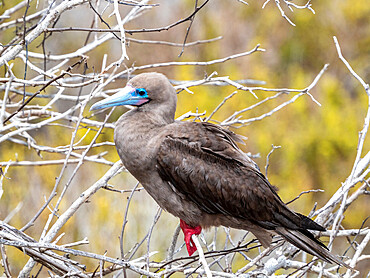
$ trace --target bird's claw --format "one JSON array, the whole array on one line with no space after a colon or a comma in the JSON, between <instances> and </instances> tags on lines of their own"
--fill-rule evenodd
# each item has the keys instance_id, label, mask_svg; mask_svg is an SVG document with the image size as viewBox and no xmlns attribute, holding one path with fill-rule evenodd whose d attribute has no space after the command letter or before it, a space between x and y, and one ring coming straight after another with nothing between
<instances>
[{"instance_id":1,"label":"bird's claw","mask_svg":"<svg viewBox=\"0 0 370 278\"><path fill-rule=\"evenodd\" d=\"M191 256L197 249L194 242L193 242L192 238L191 238L193 234L198 235L200 234L202 229L201 226L192 227L187 224L186 222L181 219L180 220L180 226L184 234L184 238L185 240L186 246L189 256Z\"/></svg>"}]
</instances>

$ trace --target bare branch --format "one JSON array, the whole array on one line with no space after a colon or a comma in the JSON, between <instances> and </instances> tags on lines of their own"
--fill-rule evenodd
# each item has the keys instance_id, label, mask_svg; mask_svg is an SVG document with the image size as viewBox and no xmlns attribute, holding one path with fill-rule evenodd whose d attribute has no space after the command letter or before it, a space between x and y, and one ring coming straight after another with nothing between
<instances>
[{"instance_id":1,"label":"bare branch","mask_svg":"<svg viewBox=\"0 0 370 278\"><path fill-rule=\"evenodd\" d=\"M46 28L57 20L59 14L63 13L63 12L88 1L84 0L72 0L70 1L65 1L61 2L58 6L51 10L41 23L39 23L35 29L28 34L25 38L25 44L29 44L39 36ZM0 58L0 66L3 66L5 62L12 60L21 52L23 48L23 44L17 44L4 53Z\"/></svg>"},{"instance_id":2,"label":"bare branch","mask_svg":"<svg viewBox=\"0 0 370 278\"><path fill-rule=\"evenodd\" d=\"M146 205L147 194L135 194L144 190L130 178L119 179L119 187L109 179L124 170L114 151L113 130L118 116L127 108L119 108L115 110L91 113L88 108L92 102L116 92L133 76L141 71L165 69L172 84L181 97L215 88L213 96L220 98L219 103L212 100L211 110L202 112L194 104L180 111L191 111L178 116L177 121L211 121L226 127L238 128L269 117L293 104L305 94L317 105L322 106L311 93L328 67L326 64L306 88L275 88L273 84L265 85L276 77L267 75L265 81L247 79L250 73L233 70L239 65L235 61L243 62L246 56L265 51L259 44L249 51L235 50L233 43L244 43L237 48L242 49L253 32L240 31L241 37L229 44L230 34L222 34L226 41L222 41L217 24L204 28L204 13L210 12L209 20L220 20L225 27L231 18L214 17L215 6L209 0L195 1L188 11L178 10L175 2L152 3L147 0L65 1L23 0L18 4L5 1L0 19L0 31L6 32L5 41L0 46L0 63L3 67L3 74L0 78L0 154L0 192L1 204L6 210L0 225L0 252L4 276L92 277L141 275L148 277L196 276L218 277L271 276L280 273L300 277L307 274L323 277L338 277L337 268L313 261L306 264L306 258L289 245L283 243L281 237L274 237L272 247L265 249L245 231L238 231L227 227L211 229L194 238L199 255L187 256L179 226L172 230L159 228L164 219L159 208L154 215L142 213L137 207ZM350 252L345 252L347 262L354 267L370 257L364 253L369 243L369 231L364 222L361 227L342 227L341 222L345 212L362 197L369 194L370 154L365 143L370 117L370 104L359 139L358 147L351 174L326 205L316 211L316 204L312 213L317 216L316 221L328 227L333 224L333 228L314 235L328 237L332 243L335 238ZM123 219L121 232L114 231L110 225L104 226L108 235L119 239L119 248L108 239L102 239L106 250L95 251L96 237L88 238L87 230L98 235L101 223L88 227L90 212L81 208L99 191L113 198L123 198L125 210L121 211L112 203L108 210L110 222L116 225L120 214ZM293 26L295 20L290 12L314 11L310 0L299 2L295 0L267 0L262 6L269 4ZM369 86L352 68L342 55L338 41L333 38L340 59L369 95ZM14 261L13 248L30 258L22 270ZM78 231L83 235L76 241L68 241L76 228L67 226L73 222L85 228ZM225 117L223 108L233 105L241 98L248 98L245 105L238 104ZM12 190L21 190L17 183L21 179L24 199L18 200ZM250 9L244 0L232 0L230 5ZM180 60L172 47L181 47L181 52L192 46ZM135 221L147 222L147 230L137 227ZM99 204L92 202L88 206L93 210L100 210ZM321 190L308 190L300 193L292 202L304 194ZM351 277L359 274L350 270L344 276ZM271 151L266 158L266 176L268 168ZM160 33L169 30L164 41ZM190 30L197 39L190 42ZM24 227L13 227L7 223L17 223ZM288 78L294 77L294 72L287 71ZM51 179L51 185L39 172ZM210 29L215 37L208 39ZM235 80L235 74L241 75L240 80ZM158 19L161 27L154 27ZM220 56L212 49L220 49ZM247 153L251 158L260 156ZM163 254L168 246L167 257ZM98 166L101 174L95 173ZM115 258L118 249L120 258Z\"/></svg>"}]
</instances>

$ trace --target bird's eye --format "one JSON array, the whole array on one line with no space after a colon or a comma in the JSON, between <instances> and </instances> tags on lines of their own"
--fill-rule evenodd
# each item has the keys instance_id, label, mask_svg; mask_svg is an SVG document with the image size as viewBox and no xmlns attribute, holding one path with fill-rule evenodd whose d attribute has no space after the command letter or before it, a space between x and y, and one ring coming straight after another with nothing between
<instances>
[{"instance_id":1,"label":"bird's eye","mask_svg":"<svg viewBox=\"0 0 370 278\"><path fill-rule=\"evenodd\" d=\"M145 89L139 88L141 89L138 89L136 90L138 95L141 96L145 96L147 93Z\"/></svg>"}]
</instances>

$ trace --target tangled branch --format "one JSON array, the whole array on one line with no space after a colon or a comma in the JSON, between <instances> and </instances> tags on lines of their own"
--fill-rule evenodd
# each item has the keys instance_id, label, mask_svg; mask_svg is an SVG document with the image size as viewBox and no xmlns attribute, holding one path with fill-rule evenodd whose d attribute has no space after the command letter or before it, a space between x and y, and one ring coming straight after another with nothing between
<instances>
[{"instance_id":1,"label":"tangled branch","mask_svg":"<svg viewBox=\"0 0 370 278\"><path fill-rule=\"evenodd\" d=\"M114 152L111 132L114 127L113 118L116 113L112 110L103 120L101 115L88 112L89 104L116 91L114 84L120 82L143 70L165 68L218 66L266 51L258 44L251 50L202 61L176 60L164 61L159 58L152 63L143 64L129 63L130 53L130 43L164 47L181 47L183 52L189 47L218 43L222 38L189 41L195 16L209 6L210 1L195 2L194 9L186 16L162 27L129 29L128 26L140 26L138 21L144 18L148 11L155 11L160 5L146 1L93 1L81 0L59 1L37 1L32 12L22 12L32 2L25 0L6 10L0 17L0 31L14 30L14 36L7 44L1 45L0 65L5 69L0 79L1 96L0 103L0 143L8 148L29 149L35 156L28 157L3 155L0 164L0 200L12 182L10 172L27 167L42 169L57 165L58 172L55 183L38 193L44 195L44 201L32 216L24 220L23 227L9 224L13 215L26 210L21 203L7 216L0 221L0 249L2 266L7 277L27 277L36 272L35 267L41 265L52 275L63 276L96 277L129 272L150 277L169 277L175 273L225 277L254 277L260 275L269 276L280 270L300 277L309 272L322 277L337 277L337 269L300 256L298 251L276 237L271 248L260 250L261 245L244 232L235 234L227 228L216 228L202 235L196 242L200 254L189 257L184 256L184 244L178 242L179 228L173 229L166 258L157 255L164 250L151 250L153 234L158 233L156 228L161 220L161 209L157 212L144 232L140 230L135 237L127 232L127 224L133 209L129 204L142 190L138 183L132 188L118 189L110 184L113 177L124 170L120 161L110 155ZM324 66L304 89L286 88L268 88L262 80L235 80L228 76L219 76L216 72L194 80L171 80L177 91L181 94L198 90L204 86L231 88L232 92L216 105L212 112L191 111L180 116L178 120L216 121L215 117L230 100L239 97L242 92L257 102L232 113L217 123L225 127L239 128L268 118L294 104L298 98L305 97L317 105L321 105L311 93L327 70L329 65ZM346 229L341 225L344 213L361 196L369 193L370 152L365 152L364 144L370 121L370 87L352 68L341 53L338 41L334 38L338 55L354 78L363 86L369 99L368 109L359 138L356 156L351 173L324 206L312 211L311 216L316 216L316 221L329 229L320 235L329 238L332 247L334 239L356 237L347 247L354 249L353 256L343 258L354 268L362 261L370 258L364 253L370 239L370 231L366 227ZM87 238L64 244L58 243L68 230L67 226L88 204L93 197L105 190L110 194L129 194L122 218L123 222L121 232L116 235L120 242L120 248L103 252L89 249L91 244ZM66 39L71 31L84 33L87 37L84 44L63 48L64 52L52 51L48 53L40 48L46 41L53 40L53 44L59 44L57 34ZM93 14L92 27L70 26L55 26L66 14L80 8L76 17L82 11ZM189 24L180 43L142 36L178 28L187 22ZM15 247L30 259L17 274L6 251ZM99 179L89 185L88 177L76 181L83 165L100 166L92 169L103 169ZM314 13L310 1L301 6L291 1L282 1L290 9L307 9ZM98 62L93 60L104 47L111 49L118 47L119 56L113 51L107 51ZM290 24L295 25L285 14L280 1L274 1L281 14ZM248 117L246 112L255 111L260 107L268 107L268 111ZM348 269L344 277L355 277L358 273ZM63 137L63 141L54 142L56 137ZM86 176L93 175L96 170L90 170ZM82 217L83 226L89 222ZM272 93L264 98L263 92ZM39 135L46 134L50 141ZM18 76L21 67L23 77ZM99 229L93 225L90 229ZM110 18L108 12L115 16ZM135 238L126 241L127 237Z\"/></svg>"}]
</instances>

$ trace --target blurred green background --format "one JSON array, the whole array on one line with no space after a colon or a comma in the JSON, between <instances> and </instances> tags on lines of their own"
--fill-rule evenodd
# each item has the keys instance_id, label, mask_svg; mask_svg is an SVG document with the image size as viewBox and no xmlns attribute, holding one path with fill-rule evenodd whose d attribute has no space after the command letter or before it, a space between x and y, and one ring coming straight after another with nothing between
<instances>
[{"instance_id":1,"label":"blurred green background","mask_svg":"<svg viewBox=\"0 0 370 278\"><path fill-rule=\"evenodd\" d=\"M302 191L312 189L325 189L324 193L313 193L305 195L289 206L296 210L308 215L316 201L321 208L350 174L356 153L358 134L362 127L368 103L363 87L353 78L338 57L332 37L337 36L344 55L354 69L365 81L369 80L370 64L370 6L367 1L311 1L316 15L307 10L285 11L296 26L292 26L283 18L273 1L261 9L264 1L250 0L248 6L236 1L223 1L210 1L196 16L188 37L187 42L223 36L220 41L187 47L180 58L181 47L130 43L127 49L130 60L125 62L127 66L174 61L205 61L224 57L253 49L258 44L267 51L207 67L193 66L163 67L156 70L175 80L198 80L216 70L219 76L228 76L233 80L250 78L265 81L268 88L291 88L302 89L308 86L326 63L331 64L311 93L323 106L318 106L307 96L301 97L293 104L267 118L244 127L232 130L247 137L246 145L241 147L244 151L260 155L255 160L263 171L272 144L282 146L270 156L268 179L279 188L279 193L284 201L290 201ZM110 256L119 256L119 236L128 195L101 190L67 223L63 230L66 234L59 242L66 243L88 237L91 243L81 249L102 254L107 250ZM20 229L34 215L48 197L62 166L37 167L10 167L7 176L12 179L4 180L4 194L0 202L0 219L4 218L21 203L22 207L8 223ZM130 208L129 221L125 235L126 252L147 233L156 212L156 205L143 190L136 194ZM199 86L191 89L195 94L190 94L184 91L179 94L177 117L189 111L210 113L223 99L234 91L233 87ZM126 25L126 29L164 26L190 14L194 7L194 1L157 1L160 5ZM90 186L107 171L109 167L85 162L71 186L60 208L61 214L82 191ZM67 33L55 33L47 39L45 45L46 51L52 54L62 54L81 47L87 39L87 32L71 32ZM163 213L152 235L151 249L161 251L155 258L163 258L178 220L167 213ZM255 91L259 99L241 90L214 115L213 120L221 121L241 109L272 95L274 93ZM31 133L40 145L60 146L69 144L73 129L62 126L48 126ZM111 40L88 54L88 72L99 71L104 53L108 53L108 63L117 60L121 54L118 40ZM90 27L94 14L85 4L63 14L55 27ZM0 161L19 160L42 160L34 150L11 142L0 144ZM369 214L369 204L364 195L346 211L343 225L347 228L358 228ZM188 22L164 32L126 35L135 39L158 40L183 43ZM293 97L292 93L269 102L243 115L245 119L263 114ZM136 181L128 174L120 174L110 182L118 189L131 189ZM6 248L15 274L28 258L17 250ZM37 240L49 214L46 210L27 233ZM14 28L0 32L0 40L5 45L14 35ZM13 70L17 77L23 77L24 65L16 58ZM113 141L113 131L107 128L97 141ZM108 153L105 158L114 162L119 159L114 147L107 147ZM40 52L41 37L29 46L31 51ZM117 108L109 121L115 121L126 108ZM61 155L42 153L43 159L63 159ZM65 102L54 108L63 111L75 103ZM66 182L75 167L68 167L61 184ZM117 80L110 88L124 87L125 80ZM0 8L0 13L15 4L6 1ZM83 141L87 145L95 134L92 130ZM114 18L105 13L104 18L114 26ZM370 139L365 141L365 152L370 151ZM31 3L30 14L37 9L35 0ZM84 135L87 130L81 128L76 141ZM82 92L87 95L92 87L86 87ZM32 104L44 104L43 100L37 99ZM45 93L54 93L56 88L49 88ZM76 94L78 90L70 89L67 94ZM103 149L94 149L91 153L100 153ZM338 249L337 254L342 254L346 249ZM129 8L122 8L122 15L127 12ZM86 109L84 115L89 118L90 112ZM103 120L105 115L97 115L98 119ZM21 9L17 17L24 15ZM32 78L31 70L26 78ZM146 244L141 252L146 253ZM90 266L92 271L96 266Z\"/></svg>"}]
</instances>

